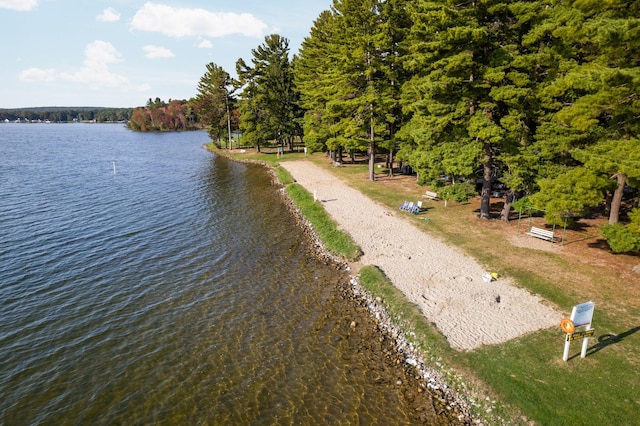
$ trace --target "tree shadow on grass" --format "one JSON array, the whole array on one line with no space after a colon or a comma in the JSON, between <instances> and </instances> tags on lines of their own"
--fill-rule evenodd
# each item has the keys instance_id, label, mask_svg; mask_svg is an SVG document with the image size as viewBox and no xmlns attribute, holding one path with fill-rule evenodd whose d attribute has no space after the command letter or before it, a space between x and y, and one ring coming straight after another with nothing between
<instances>
[{"instance_id":1,"label":"tree shadow on grass","mask_svg":"<svg viewBox=\"0 0 640 426\"><path fill-rule=\"evenodd\" d=\"M605 251L611 251L609 244L608 244L606 239L601 238L597 238L594 242L587 244L591 248L599 249Z\"/></svg>"},{"instance_id":2,"label":"tree shadow on grass","mask_svg":"<svg viewBox=\"0 0 640 426\"><path fill-rule=\"evenodd\" d=\"M615 256L626 256L636 258L640 258L640 252L632 252L616 253L612 251L606 239L600 238L595 236L596 240L590 243L588 243L588 247L597 249L608 252Z\"/></svg>"}]
</instances>

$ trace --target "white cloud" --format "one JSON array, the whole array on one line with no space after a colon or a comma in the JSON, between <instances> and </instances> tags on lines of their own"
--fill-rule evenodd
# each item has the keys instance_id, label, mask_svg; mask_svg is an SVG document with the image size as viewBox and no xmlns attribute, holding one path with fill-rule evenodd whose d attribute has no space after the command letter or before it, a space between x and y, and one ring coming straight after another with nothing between
<instances>
[{"instance_id":1,"label":"white cloud","mask_svg":"<svg viewBox=\"0 0 640 426\"><path fill-rule=\"evenodd\" d=\"M128 84L128 78L114 73L109 70L109 65L115 63L121 62L122 58L120 54L113 45L107 42L96 40L89 44L85 49L85 58L83 68L72 74L65 73L60 76L64 79L88 85L93 88L102 87L116 87Z\"/></svg>"},{"instance_id":2,"label":"white cloud","mask_svg":"<svg viewBox=\"0 0 640 426\"><path fill-rule=\"evenodd\" d=\"M20 73L19 78L21 81L30 82L51 82L56 80L58 76L57 70L53 69L46 69L30 68L25 70Z\"/></svg>"},{"instance_id":3,"label":"white cloud","mask_svg":"<svg viewBox=\"0 0 640 426\"><path fill-rule=\"evenodd\" d=\"M86 66L94 67L98 67L112 63L122 62L122 56L111 43L106 42L99 40L95 40L87 45L85 49L85 60L84 62Z\"/></svg>"},{"instance_id":4,"label":"white cloud","mask_svg":"<svg viewBox=\"0 0 640 426\"><path fill-rule=\"evenodd\" d=\"M109 68L109 65L123 61L121 55L110 43L98 40L86 45L85 52L85 58L82 67L77 71L72 73L64 72L58 72L54 69L48 69L30 68L22 72L19 77L21 81L30 82L51 82L59 80L66 80L78 84L83 84L95 89L103 87L115 88L117 87L125 89L129 86L129 82L127 78L123 76L112 72Z\"/></svg>"},{"instance_id":5,"label":"white cloud","mask_svg":"<svg viewBox=\"0 0 640 426\"><path fill-rule=\"evenodd\" d=\"M134 30L153 32L159 32L171 37L179 38L184 37L204 36L211 37L221 37L233 34L239 34L250 37L262 37L267 30L267 25L250 14L246 13L241 14L217 12L211 12L203 9L187 8L178 8L170 6L147 2L142 9L138 10L132 20L130 27Z\"/></svg>"},{"instance_id":6,"label":"white cloud","mask_svg":"<svg viewBox=\"0 0 640 426\"><path fill-rule=\"evenodd\" d=\"M110 7L104 9L102 13L96 17L97 20L103 22L114 22L119 21L120 17L120 15L117 11Z\"/></svg>"},{"instance_id":7,"label":"white cloud","mask_svg":"<svg viewBox=\"0 0 640 426\"><path fill-rule=\"evenodd\" d=\"M15 10L20 11L28 11L34 9L37 5L39 0L0 0L0 8Z\"/></svg>"},{"instance_id":8,"label":"white cloud","mask_svg":"<svg viewBox=\"0 0 640 426\"><path fill-rule=\"evenodd\" d=\"M148 45L143 47L144 52L146 53L146 57L150 59L165 58L171 58L175 56L172 51L164 47L151 45Z\"/></svg>"},{"instance_id":9,"label":"white cloud","mask_svg":"<svg viewBox=\"0 0 640 426\"><path fill-rule=\"evenodd\" d=\"M201 40L197 45L198 48L204 48L211 49L213 46L210 40Z\"/></svg>"}]
</instances>

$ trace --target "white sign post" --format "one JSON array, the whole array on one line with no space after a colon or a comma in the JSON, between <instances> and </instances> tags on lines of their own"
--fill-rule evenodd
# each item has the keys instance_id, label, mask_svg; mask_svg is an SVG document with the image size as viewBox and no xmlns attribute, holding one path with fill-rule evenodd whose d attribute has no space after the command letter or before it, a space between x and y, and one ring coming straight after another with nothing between
<instances>
[{"instance_id":1,"label":"white sign post","mask_svg":"<svg viewBox=\"0 0 640 426\"><path fill-rule=\"evenodd\" d=\"M581 338L583 339L581 357L585 359L588 346L588 338L595 333L591 326L595 303L590 301L574 306L571 315L570 320L574 329L566 334L563 358L564 362L568 360L569 349L571 341ZM580 327L585 327L584 331L575 332L575 329Z\"/></svg>"}]
</instances>

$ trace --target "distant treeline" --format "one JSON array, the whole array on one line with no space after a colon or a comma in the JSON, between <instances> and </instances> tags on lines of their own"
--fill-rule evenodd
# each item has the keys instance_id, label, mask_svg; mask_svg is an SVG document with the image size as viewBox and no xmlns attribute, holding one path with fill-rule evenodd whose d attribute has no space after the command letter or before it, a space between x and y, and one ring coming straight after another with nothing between
<instances>
[{"instance_id":1,"label":"distant treeline","mask_svg":"<svg viewBox=\"0 0 640 426\"><path fill-rule=\"evenodd\" d=\"M134 108L116 108L94 107L35 107L31 108L5 109L0 109L0 122L8 121L13 122L19 121L24 122L42 121L59 122L81 122L85 121L100 122L128 122L133 113Z\"/></svg>"}]
</instances>

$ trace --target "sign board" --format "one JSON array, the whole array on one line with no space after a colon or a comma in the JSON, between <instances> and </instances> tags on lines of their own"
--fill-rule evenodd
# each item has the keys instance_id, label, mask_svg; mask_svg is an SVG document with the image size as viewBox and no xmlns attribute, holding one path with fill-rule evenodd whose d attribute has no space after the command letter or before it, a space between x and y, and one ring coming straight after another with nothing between
<instances>
[{"instance_id":1,"label":"sign board","mask_svg":"<svg viewBox=\"0 0 640 426\"><path fill-rule=\"evenodd\" d=\"M583 338L591 337L595 332L595 329L592 329L588 330L577 332L571 334L567 334L567 341L571 341L576 340Z\"/></svg>"},{"instance_id":2,"label":"sign board","mask_svg":"<svg viewBox=\"0 0 640 426\"><path fill-rule=\"evenodd\" d=\"M595 331L591 328L595 303L590 301L588 302L582 303L573 307L570 319L573 324L572 330L579 327L585 327L584 331L579 331L566 334L565 345L563 356L564 361L568 361L570 342L574 340L583 339L581 357L585 359L588 346L588 338L593 335Z\"/></svg>"},{"instance_id":3,"label":"sign board","mask_svg":"<svg viewBox=\"0 0 640 426\"><path fill-rule=\"evenodd\" d=\"M580 304L573 307L571 318L576 328L590 324L591 324L593 316L594 308L594 302L587 302Z\"/></svg>"}]
</instances>

